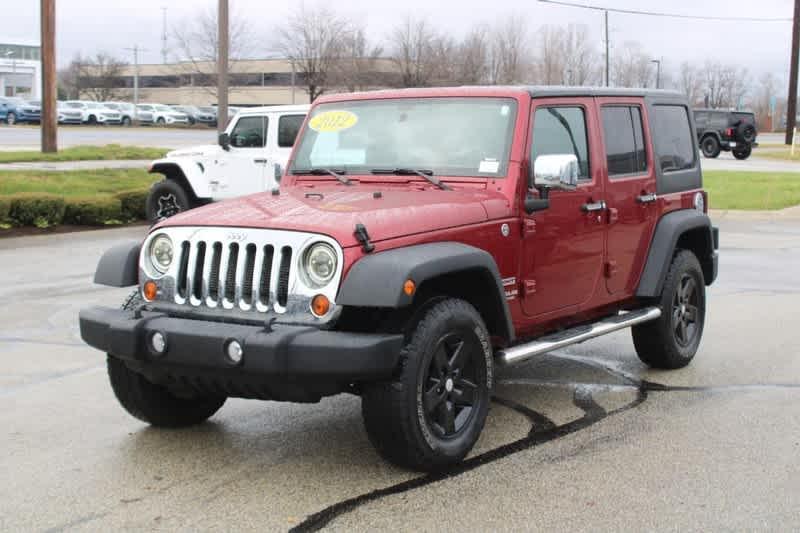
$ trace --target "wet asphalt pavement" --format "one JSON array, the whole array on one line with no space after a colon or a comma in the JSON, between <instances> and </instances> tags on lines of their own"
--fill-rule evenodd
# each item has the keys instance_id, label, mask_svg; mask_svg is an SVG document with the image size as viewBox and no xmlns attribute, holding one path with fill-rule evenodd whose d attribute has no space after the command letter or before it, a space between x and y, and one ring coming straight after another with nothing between
<instances>
[{"instance_id":1,"label":"wet asphalt pavement","mask_svg":"<svg viewBox=\"0 0 800 533\"><path fill-rule=\"evenodd\" d=\"M799 302L800 221L721 220L720 281L710 289L705 339L692 366L675 372L651 371L637 361L628 331L592 341L499 373L494 404L480 442L463 466L445 476L423 476L386 465L371 448L361 424L359 398L341 395L311 406L232 400L206 424L193 429L170 431L152 429L127 415L116 403L106 379L103 355L81 344L77 327L77 309L88 304L118 305L129 291L91 285L94 264L105 249L122 240L141 237L145 229L135 228L0 240L0 439L0 531L193 530L381 530L796 530L800 525L800 411Z\"/></svg>"}]
</instances>

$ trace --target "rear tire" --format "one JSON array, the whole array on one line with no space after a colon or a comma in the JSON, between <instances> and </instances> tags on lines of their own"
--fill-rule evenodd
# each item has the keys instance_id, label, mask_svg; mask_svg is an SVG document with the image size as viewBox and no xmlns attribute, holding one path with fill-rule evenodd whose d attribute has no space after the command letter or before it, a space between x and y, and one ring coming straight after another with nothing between
<instances>
[{"instance_id":1,"label":"rear tire","mask_svg":"<svg viewBox=\"0 0 800 533\"><path fill-rule=\"evenodd\" d=\"M108 353L107 362L108 373L112 389L119 402L127 412L136 418L157 427L176 428L199 424L206 420L219 410L226 401L226 397L202 396L187 398L175 396L165 387L150 382L143 376L129 369L124 362ZM122 307L127 310L132 310L144 303L137 289L127 299Z\"/></svg>"},{"instance_id":2,"label":"rear tire","mask_svg":"<svg viewBox=\"0 0 800 533\"><path fill-rule=\"evenodd\" d=\"M122 126L126 127L130 127L132 123L132 121L130 117L124 116L126 117L123 117L121 122Z\"/></svg>"},{"instance_id":3,"label":"rear tire","mask_svg":"<svg viewBox=\"0 0 800 533\"><path fill-rule=\"evenodd\" d=\"M191 209L197 206L197 202L193 198L183 187L174 180L165 179L154 184L149 193L146 202L146 214L149 222L154 223Z\"/></svg>"},{"instance_id":4,"label":"rear tire","mask_svg":"<svg viewBox=\"0 0 800 533\"><path fill-rule=\"evenodd\" d=\"M487 329L479 313L466 301L446 298L429 308L409 336L401 355L400 369L394 381L365 385L362 397L362 413L369 439L384 458L402 467L427 471L437 471L459 462L469 453L482 431L489 408L493 368L492 351Z\"/></svg>"},{"instance_id":5,"label":"rear tire","mask_svg":"<svg viewBox=\"0 0 800 533\"><path fill-rule=\"evenodd\" d=\"M732 150L734 157L738 160L745 160L749 158L752 152L752 146L748 144L740 148L738 147Z\"/></svg>"},{"instance_id":6,"label":"rear tire","mask_svg":"<svg viewBox=\"0 0 800 533\"><path fill-rule=\"evenodd\" d=\"M674 256L662 289L658 304L663 314L656 320L632 327L632 337L637 354L641 361L651 367L665 369L675 369L687 366L695 356L703 334L706 302L704 276L698 260L690 250L680 250Z\"/></svg>"},{"instance_id":7,"label":"rear tire","mask_svg":"<svg viewBox=\"0 0 800 533\"><path fill-rule=\"evenodd\" d=\"M720 144L716 137L709 135L704 138L701 142L701 150L703 154L706 158L715 158L719 156L721 149Z\"/></svg>"},{"instance_id":8,"label":"rear tire","mask_svg":"<svg viewBox=\"0 0 800 533\"><path fill-rule=\"evenodd\" d=\"M156 122L158 125L162 126L166 124L166 120L162 117L159 117Z\"/></svg>"},{"instance_id":9,"label":"rear tire","mask_svg":"<svg viewBox=\"0 0 800 533\"><path fill-rule=\"evenodd\" d=\"M9 126L15 125L17 122L16 118L16 114L10 111L7 115L6 121Z\"/></svg>"}]
</instances>

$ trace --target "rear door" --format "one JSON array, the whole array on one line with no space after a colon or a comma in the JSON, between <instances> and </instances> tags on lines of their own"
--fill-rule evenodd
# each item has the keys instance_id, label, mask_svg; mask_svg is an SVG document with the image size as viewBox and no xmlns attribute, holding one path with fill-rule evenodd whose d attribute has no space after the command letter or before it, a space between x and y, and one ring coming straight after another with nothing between
<instances>
[{"instance_id":1,"label":"rear door","mask_svg":"<svg viewBox=\"0 0 800 533\"><path fill-rule=\"evenodd\" d=\"M602 209L603 185L599 155L596 117L592 98L550 98L533 100L530 164L534 165L537 156L559 154L576 155L579 165L579 181L576 191L550 191L550 207L526 216L523 212L523 249L521 270L523 277L521 284L524 314L537 320L555 318L574 312L578 307L591 299L601 278L605 229L604 214Z\"/></svg>"},{"instance_id":2,"label":"rear door","mask_svg":"<svg viewBox=\"0 0 800 533\"><path fill-rule=\"evenodd\" d=\"M656 177L646 107L641 99L598 98L606 163L604 171L608 228L606 238L606 253L604 268L607 289L610 294L632 293L648 246L657 212Z\"/></svg>"}]
</instances>

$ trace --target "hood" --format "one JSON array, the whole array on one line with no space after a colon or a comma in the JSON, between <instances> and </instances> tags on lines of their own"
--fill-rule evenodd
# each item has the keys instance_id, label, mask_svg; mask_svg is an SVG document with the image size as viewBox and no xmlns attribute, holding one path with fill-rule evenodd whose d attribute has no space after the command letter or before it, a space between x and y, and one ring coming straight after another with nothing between
<instances>
[{"instance_id":1,"label":"hood","mask_svg":"<svg viewBox=\"0 0 800 533\"><path fill-rule=\"evenodd\" d=\"M476 188L459 189L452 191L427 188L422 189L406 188L395 189L363 185L357 185L350 188L327 186L310 188L294 187L282 190L280 195L261 193L203 207L169 218L156 227L185 226L206 226L245 227L305 231L325 234L335 239L344 247L359 245L353 234L357 223L364 224L373 242L487 221L490 213L507 217L511 209L506 197L499 193ZM375 198L376 191L381 191L380 198Z\"/></svg>"},{"instance_id":2,"label":"hood","mask_svg":"<svg viewBox=\"0 0 800 533\"><path fill-rule=\"evenodd\" d=\"M222 148L218 145L201 145L188 148L180 149L168 152L165 157L167 158L184 157L200 157L210 155L217 152Z\"/></svg>"}]
</instances>

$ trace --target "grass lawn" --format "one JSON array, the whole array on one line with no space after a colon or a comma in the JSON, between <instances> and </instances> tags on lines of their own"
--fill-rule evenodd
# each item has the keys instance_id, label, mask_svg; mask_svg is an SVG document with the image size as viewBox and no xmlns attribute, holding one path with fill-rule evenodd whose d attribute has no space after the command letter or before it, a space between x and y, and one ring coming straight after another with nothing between
<instances>
[{"instance_id":1,"label":"grass lawn","mask_svg":"<svg viewBox=\"0 0 800 533\"><path fill-rule=\"evenodd\" d=\"M25 162L47 162L70 161L101 160L146 160L162 158L168 150L161 148L126 146L112 144L104 146L79 146L63 149L56 153L42 153L38 151L0 151L0 163Z\"/></svg>"},{"instance_id":2,"label":"grass lawn","mask_svg":"<svg viewBox=\"0 0 800 533\"><path fill-rule=\"evenodd\" d=\"M703 173L704 179L704 186L709 195L709 207L713 209L754 210L776 210L800 204L800 173L743 172L739 171L707 171Z\"/></svg>"},{"instance_id":3,"label":"grass lawn","mask_svg":"<svg viewBox=\"0 0 800 533\"><path fill-rule=\"evenodd\" d=\"M21 192L37 192L54 194L65 197L83 197L97 195L108 195L123 191L138 189L147 189L153 183L161 179L161 175L149 174L143 169L103 169L101 170L90 170L55 172L21 171L0 171L0 197Z\"/></svg>"}]
</instances>

